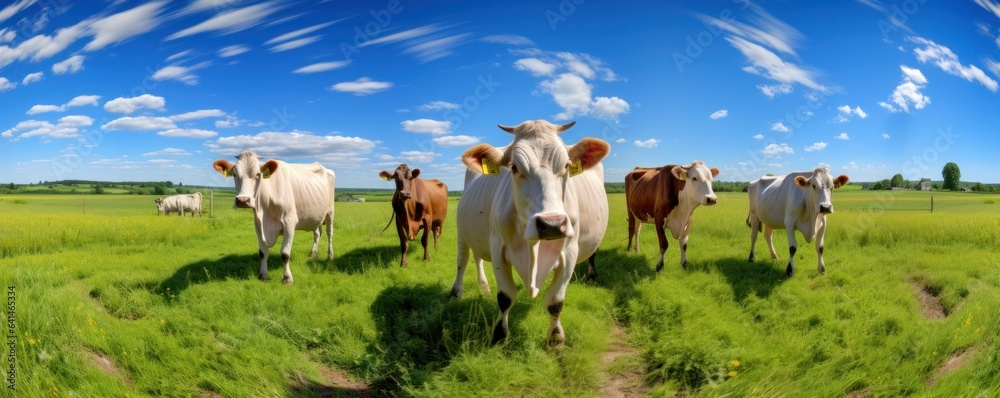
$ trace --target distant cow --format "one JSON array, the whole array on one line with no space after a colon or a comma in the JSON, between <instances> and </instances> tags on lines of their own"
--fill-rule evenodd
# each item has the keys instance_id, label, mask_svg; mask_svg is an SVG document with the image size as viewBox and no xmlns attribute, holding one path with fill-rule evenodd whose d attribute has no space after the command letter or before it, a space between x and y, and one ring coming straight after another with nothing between
<instances>
[{"instance_id":1,"label":"distant cow","mask_svg":"<svg viewBox=\"0 0 1000 398\"><path fill-rule=\"evenodd\" d=\"M793 262L797 247L795 231L800 231L807 243L815 239L818 258L818 269L821 274L825 273L825 263L823 257L826 222L826 215L833 213L832 190L845 185L850 181L846 174L833 178L826 167L820 167L811 172L795 172L782 176L766 176L750 183L748 189L750 207L747 224L751 229L751 246L749 262L755 262L754 252L757 235L763 225L763 231L772 259L778 259L772 240L773 229L786 229L789 245L789 260L786 271L787 276L792 276L794 271Z\"/></svg>"},{"instance_id":2,"label":"distant cow","mask_svg":"<svg viewBox=\"0 0 1000 398\"><path fill-rule=\"evenodd\" d=\"M554 277L545 295L545 303L551 318L547 335L549 345L561 344L565 337L559 319L568 285L578 259L594 254L607 227L607 202L603 184L603 170L599 163L609 152L609 144L599 139L585 138L573 146L566 146L558 134L572 127L574 123L558 126L545 121L525 121L516 127L498 126L515 137L513 142L504 149L482 144L469 148L462 156L463 162L474 172L485 175L468 179L458 206L458 274L452 295L461 296L462 279L470 248L477 259L488 259L492 262L499 292L497 298L500 311L494 327L492 340L495 344L509 336L508 315L517 294L512 272L513 267L527 288L531 298L535 298L550 272Z\"/></svg>"},{"instance_id":3,"label":"distant cow","mask_svg":"<svg viewBox=\"0 0 1000 398\"><path fill-rule=\"evenodd\" d=\"M420 230L424 230L421 241L424 251L424 260L430 260L427 248L429 232L433 234L435 250L437 248L448 206L446 184L436 179L430 180L425 180L418 178L421 172L419 168L411 169L405 164L400 164L393 173L381 170L380 177L387 181L395 181L396 189L392 199L393 214L390 218L389 225L395 217L401 252L401 267L407 267L407 254L409 246L409 241L414 239Z\"/></svg>"},{"instance_id":4,"label":"distant cow","mask_svg":"<svg viewBox=\"0 0 1000 398\"><path fill-rule=\"evenodd\" d=\"M234 177L237 194L234 200L235 207L253 209L254 225L258 239L261 262L259 276L262 281L267 279L267 261L269 248L275 244L279 235L283 235L280 253L284 267L283 283L293 284L289 262L295 230L310 231L314 232L314 241L309 257L315 257L321 235L321 226L325 224L328 243L328 258L333 260L332 229L334 216L335 184L335 174L317 162L312 164L291 164L273 159L261 164L259 156L249 150L237 156L236 165L224 160L217 160L212 166L221 174Z\"/></svg>"},{"instance_id":5,"label":"distant cow","mask_svg":"<svg viewBox=\"0 0 1000 398\"><path fill-rule=\"evenodd\" d=\"M156 198L155 202L157 206L158 214L162 212L167 215L172 212L178 213L178 215L183 216L185 212L189 212L193 216L196 212L201 218L202 214L202 196L200 192L192 194L176 195L163 198Z\"/></svg>"},{"instance_id":6,"label":"distant cow","mask_svg":"<svg viewBox=\"0 0 1000 398\"><path fill-rule=\"evenodd\" d=\"M639 234L643 223L652 223L656 231L659 243L660 257L655 270L660 271L664 264L664 254L668 247L668 242L664 228L669 229L673 237L678 240L681 247L681 266L687 268L687 256L686 252L693 212L700 205L710 206L716 204L717 198L712 188L712 180L721 172L716 168L709 168L701 161L696 161L687 166L669 165L657 168L647 168L637 167L625 177L625 190L627 206L629 239L626 251L633 249L633 238L635 239L634 251L639 252Z\"/></svg>"}]
</instances>

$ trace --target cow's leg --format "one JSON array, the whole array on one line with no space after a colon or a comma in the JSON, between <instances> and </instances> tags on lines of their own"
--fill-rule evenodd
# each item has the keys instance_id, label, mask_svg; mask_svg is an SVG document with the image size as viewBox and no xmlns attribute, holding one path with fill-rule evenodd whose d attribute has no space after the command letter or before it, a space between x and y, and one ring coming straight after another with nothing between
<instances>
[{"instance_id":1,"label":"cow's leg","mask_svg":"<svg viewBox=\"0 0 1000 398\"><path fill-rule=\"evenodd\" d=\"M332 242L333 238L333 214L332 212L328 214L325 224L327 230L328 250L328 260L333 260L334 256L333 246Z\"/></svg>"},{"instance_id":2,"label":"cow's leg","mask_svg":"<svg viewBox=\"0 0 1000 398\"><path fill-rule=\"evenodd\" d=\"M588 280L595 281L597 276L595 264L595 260L596 252L591 255L588 259L589 266L588 271L586 278Z\"/></svg>"},{"instance_id":3,"label":"cow's leg","mask_svg":"<svg viewBox=\"0 0 1000 398\"><path fill-rule=\"evenodd\" d=\"M498 286L497 300L499 309L499 313L495 323L492 338L492 344L496 344L507 338L509 334L508 318L509 312L512 307L517 295L517 289L513 278L511 265L507 263L494 252L494 260L493 264L495 276Z\"/></svg>"},{"instance_id":4,"label":"cow's leg","mask_svg":"<svg viewBox=\"0 0 1000 398\"><path fill-rule=\"evenodd\" d=\"M491 291L490 286L487 279L484 268L484 259L477 257L473 257L477 267L478 278L478 282L480 286L481 291L485 293L490 293Z\"/></svg>"},{"instance_id":5,"label":"cow's leg","mask_svg":"<svg viewBox=\"0 0 1000 398\"><path fill-rule=\"evenodd\" d=\"M626 252L627 252L633 249L633 238L635 238L635 252L638 252L638 230L636 227L636 220L634 215L629 210L627 219L628 221L628 242Z\"/></svg>"},{"instance_id":6,"label":"cow's leg","mask_svg":"<svg viewBox=\"0 0 1000 398\"><path fill-rule=\"evenodd\" d=\"M553 269L553 277L552 282L547 291L545 299L546 307L550 315L550 325L547 335L547 342L550 347L559 346L565 341L565 335L559 320L563 305L566 291L569 281L572 276L572 272L569 267L565 265L565 257L559 262L563 263Z\"/></svg>"},{"instance_id":7,"label":"cow's leg","mask_svg":"<svg viewBox=\"0 0 1000 398\"><path fill-rule=\"evenodd\" d=\"M659 219L655 221L654 228L656 229L659 245L660 253L660 257L656 267L656 271L659 272L663 268L664 260L664 255L668 247L669 243L667 238L665 234L664 221L665 220Z\"/></svg>"},{"instance_id":8,"label":"cow's leg","mask_svg":"<svg viewBox=\"0 0 1000 398\"><path fill-rule=\"evenodd\" d=\"M314 241L308 257L313 258L316 256L321 236L322 226L316 228L313 232L314 237Z\"/></svg>"},{"instance_id":9,"label":"cow's leg","mask_svg":"<svg viewBox=\"0 0 1000 398\"><path fill-rule=\"evenodd\" d=\"M786 276L791 277L794 273L794 257L796 253L797 249L797 244L795 236L795 222L794 220L790 222L786 221L786 230L788 238L789 246L789 260L788 265L786 269Z\"/></svg>"},{"instance_id":10,"label":"cow's leg","mask_svg":"<svg viewBox=\"0 0 1000 398\"><path fill-rule=\"evenodd\" d=\"M421 240L424 255L423 260L428 261L429 260L428 245L428 235L432 233L431 231L431 227L428 221L425 219L423 222L423 232Z\"/></svg>"},{"instance_id":11,"label":"cow's leg","mask_svg":"<svg viewBox=\"0 0 1000 398\"><path fill-rule=\"evenodd\" d=\"M263 281L267 280L268 276L267 261L269 253L269 248L261 237L263 236L261 227L255 219L254 223L258 239L259 247L259 256L261 261L259 271L259 279Z\"/></svg>"},{"instance_id":12,"label":"cow's leg","mask_svg":"<svg viewBox=\"0 0 1000 398\"><path fill-rule=\"evenodd\" d=\"M432 228L433 230L434 245L434 249L437 250L439 238L442 232L442 227L441 223L434 223Z\"/></svg>"},{"instance_id":13,"label":"cow's leg","mask_svg":"<svg viewBox=\"0 0 1000 398\"><path fill-rule=\"evenodd\" d=\"M820 220L816 221L819 223L816 234L816 243L815 241L817 255L818 259L818 272L821 274L825 274L825 262L823 256L826 225L825 217L820 217Z\"/></svg>"},{"instance_id":14,"label":"cow's leg","mask_svg":"<svg viewBox=\"0 0 1000 398\"><path fill-rule=\"evenodd\" d=\"M750 252L748 262L753 263L755 262L755 246L758 232L761 221L756 217L752 213L749 217L749 225L751 232L751 237L750 235L751 243ZM765 239L769 242L770 240L765 233Z\"/></svg>"},{"instance_id":15,"label":"cow's leg","mask_svg":"<svg viewBox=\"0 0 1000 398\"><path fill-rule=\"evenodd\" d=\"M409 244L409 236L405 226L405 220L402 224L398 219L401 217L397 217L397 230L400 242L400 246L401 258L400 267L403 268L407 267L407 256Z\"/></svg>"},{"instance_id":16,"label":"cow's leg","mask_svg":"<svg viewBox=\"0 0 1000 398\"><path fill-rule=\"evenodd\" d=\"M778 259L778 256L774 247L772 238L773 232L773 228L769 227L765 227L764 236L765 240L770 252L771 259Z\"/></svg>"},{"instance_id":17,"label":"cow's leg","mask_svg":"<svg viewBox=\"0 0 1000 398\"><path fill-rule=\"evenodd\" d=\"M684 269L687 269L688 265L688 261L686 252L689 235L686 229L679 240L681 256L681 264Z\"/></svg>"},{"instance_id":18,"label":"cow's leg","mask_svg":"<svg viewBox=\"0 0 1000 398\"><path fill-rule=\"evenodd\" d=\"M457 246L458 250L456 264L457 266L456 277L451 294L451 299L460 299L463 293L464 287L463 280L469 257L470 249L461 237L459 237Z\"/></svg>"},{"instance_id":19,"label":"cow's leg","mask_svg":"<svg viewBox=\"0 0 1000 398\"><path fill-rule=\"evenodd\" d=\"M290 257L292 244L294 240L294 224L286 224L282 240L281 252L281 257L284 267L284 273L282 282L287 285L293 285L293 278L290 269Z\"/></svg>"}]
</instances>

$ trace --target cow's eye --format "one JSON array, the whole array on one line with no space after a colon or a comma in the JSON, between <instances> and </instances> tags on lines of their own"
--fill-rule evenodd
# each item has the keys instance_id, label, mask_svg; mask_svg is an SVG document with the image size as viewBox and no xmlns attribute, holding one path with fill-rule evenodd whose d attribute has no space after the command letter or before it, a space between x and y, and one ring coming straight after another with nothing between
<instances>
[{"instance_id":1,"label":"cow's eye","mask_svg":"<svg viewBox=\"0 0 1000 398\"><path fill-rule=\"evenodd\" d=\"M694 180L692 181L698 181L698 178L696 177L691 178Z\"/></svg>"},{"instance_id":2,"label":"cow's eye","mask_svg":"<svg viewBox=\"0 0 1000 398\"><path fill-rule=\"evenodd\" d=\"M515 164L511 164L510 169L512 173L517 174L518 172L518 168Z\"/></svg>"}]
</instances>

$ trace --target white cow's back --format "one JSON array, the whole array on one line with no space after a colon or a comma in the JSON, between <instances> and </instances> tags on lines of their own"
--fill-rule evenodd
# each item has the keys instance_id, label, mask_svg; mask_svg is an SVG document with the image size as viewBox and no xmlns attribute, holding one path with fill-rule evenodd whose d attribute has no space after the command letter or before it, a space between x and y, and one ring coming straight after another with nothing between
<instances>
[{"instance_id":1,"label":"white cow's back","mask_svg":"<svg viewBox=\"0 0 1000 398\"><path fill-rule=\"evenodd\" d=\"M780 176L766 176L750 183L748 193L752 212L767 226L782 230L785 226L785 219L789 212L795 213L800 208L804 208L804 195L801 188L794 183L795 178L800 175L808 177L811 172L798 172Z\"/></svg>"},{"instance_id":2,"label":"white cow's back","mask_svg":"<svg viewBox=\"0 0 1000 398\"><path fill-rule=\"evenodd\" d=\"M297 222L295 230L314 230L324 223L328 215L332 216L335 193L335 174L318 163L308 164L290 164L280 161L278 170L269 178L262 181L258 196L258 206L262 206L265 212L272 212L269 216L279 220L283 213L294 212Z\"/></svg>"}]
</instances>

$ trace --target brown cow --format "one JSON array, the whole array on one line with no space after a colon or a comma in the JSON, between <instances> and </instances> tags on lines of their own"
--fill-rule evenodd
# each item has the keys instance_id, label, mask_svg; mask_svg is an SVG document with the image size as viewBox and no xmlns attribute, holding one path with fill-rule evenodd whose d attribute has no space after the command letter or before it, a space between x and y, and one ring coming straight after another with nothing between
<instances>
[{"instance_id":1,"label":"brown cow","mask_svg":"<svg viewBox=\"0 0 1000 398\"><path fill-rule=\"evenodd\" d=\"M719 174L719 169L706 167L702 161L696 161L687 166L669 165L657 168L647 168L637 167L625 177L625 188L628 216L629 239L627 250L632 249L633 235L635 239L634 251L639 252L639 235L641 224L636 225L636 219L641 223L653 223L657 233L660 251L660 258L655 271L661 271L664 261L664 254L668 246L664 228L668 228L681 245L681 265L687 269L687 260L686 249L693 211L700 205L714 205L718 200L712 189L712 179Z\"/></svg>"},{"instance_id":2,"label":"brown cow","mask_svg":"<svg viewBox=\"0 0 1000 398\"><path fill-rule=\"evenodd\" d=\"M393 174L383 170L379 175L386 181L395 180L396 190L392 199L393 216L389 220L389 224L395 216L401 252L401 267L407 267L407 254L410 240L414 240L419 230L424 229L421 241L424 251L424 260L430 260L427 248L428 242L428 231L432 231L434 239L434 248L437 249L438 241L447 212L447 185L436 179L426 181L419 178L420 169L416 168L411 170L406 164L400 164Z\"/></svg>"}]
</instances>

